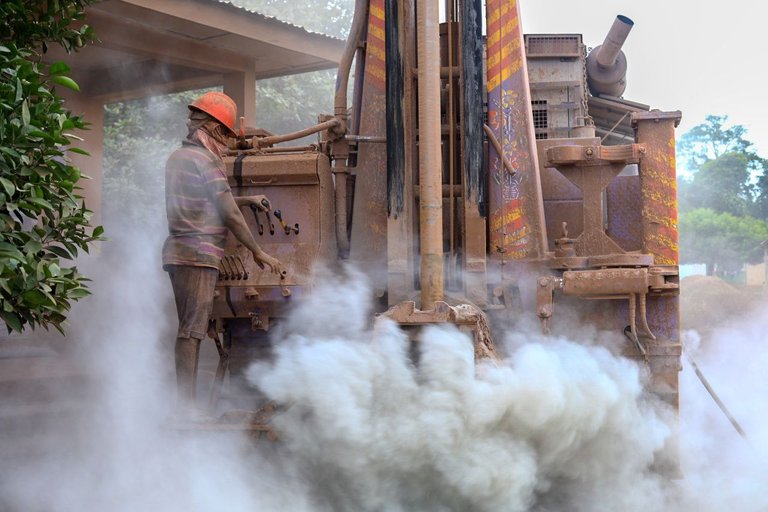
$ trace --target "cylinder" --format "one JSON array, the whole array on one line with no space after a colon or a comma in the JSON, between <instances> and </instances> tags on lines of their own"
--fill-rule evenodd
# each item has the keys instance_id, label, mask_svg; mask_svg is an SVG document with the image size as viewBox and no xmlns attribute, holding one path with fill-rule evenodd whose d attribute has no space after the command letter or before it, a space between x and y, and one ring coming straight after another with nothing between
<instances>
[{"instance_id":1,"label":"cylinder","mask_svg":"<svg viewBox=\"0 0 768 512\"><path fill-rule=\"evenodd\" d=\"M484 109L483 102L483 57L484 50L482 34L482 0L464 0L461 4L461 58L463 87L462 124L461 138L464 172L469 199L480 205L480 214L485 214L486 193L483 142Z\"/></svg>"},{"instance_id":2,"label":"cylinder","mask_svg":"<svg viewBox=\"0 0 768 512\"><path fill-rule=\"evenodd\" d=\"M418 89L419 156L420 214L420 257L421 310L433 309L435 301L442 300L444 291L443 257L441 148L440 87L439 8L438 0L417 0L417 29Z\"/></svg>"},{"instance_id":3,"label":"cylinder","mask_svg":"<svg viewBox=\"0 0 768 512\"><path fill-rule=\"evenodd\" d=\"M587 57L586 66L588 87L592 94L598 96L603 95L620 97L626 88L627 59L621 49L628 35L634 24L632 20L625 16L619 15L606 36L603 44L593 49Z\"/></svg>"},{"instance_id":4,"label":"cylinder","mask_svg":"<svg viewBox=\"0 0 768 512\"><path fill-rule=\"evenodd\" d=\"M385 83L386 99L385 111L386 115L387 187L388 215L397 218L404 210L405 150L405 126L403 116L403 103L405 78L400 47L398 0L385 0L385 45L386 79Z\"/></svg>"},{"instance_id":5,"label":"cylinder","mask_svg":"<svg viewBox=\"0 0 768 512\"><path fill-rule=\"evenodd\" d=\"M630 18L622 15L618 15L615 20L604 41L597 51L597 62L602 67L612 67L615 63L617 58L626 39L634 24Z\"/></svg>"}]
</instances>

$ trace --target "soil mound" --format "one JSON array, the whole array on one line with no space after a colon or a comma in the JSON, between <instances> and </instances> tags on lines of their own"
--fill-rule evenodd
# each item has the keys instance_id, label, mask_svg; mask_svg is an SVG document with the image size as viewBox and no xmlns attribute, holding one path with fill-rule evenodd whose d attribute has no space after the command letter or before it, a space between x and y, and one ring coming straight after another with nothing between
<instances>
[{"instance_id":1,"label":"soil mound","mask_svg":"<svg viewBox=\"0 0 768 512\"><path fill-rule=\"evenodd\" d=\"M683 329L695 329L700 332L707 331L719 326L724 322L745 313L750 307L752 302L749 294L737 287L717 277L696 275L684 278L681 282L681 321Z\"/></svg>"}]
</instances>

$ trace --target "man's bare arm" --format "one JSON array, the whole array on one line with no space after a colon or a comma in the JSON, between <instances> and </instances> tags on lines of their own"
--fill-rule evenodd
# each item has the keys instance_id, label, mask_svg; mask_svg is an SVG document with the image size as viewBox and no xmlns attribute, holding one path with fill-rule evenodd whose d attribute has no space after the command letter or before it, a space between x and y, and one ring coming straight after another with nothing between
<instances>
[{"instance_id":1,"label":"man's bare arm","mask_svg":"<svg viewBox=\"0 0 768 512\"><path fill-rule=\"evenodd\" d=\"M285 271L279 261L265 253L257 243L251 233L240 210L237 202L231 193L223 193L218 195L217 200L217 208L227 228L234 234L237 239L253 253L254 259L259 266L268 265L273 273L285 275ZM243 204L251 204L251 202L247 202ZM240 199L250 199L248 198L237 198Z\"/></svg>"}]
</instances>

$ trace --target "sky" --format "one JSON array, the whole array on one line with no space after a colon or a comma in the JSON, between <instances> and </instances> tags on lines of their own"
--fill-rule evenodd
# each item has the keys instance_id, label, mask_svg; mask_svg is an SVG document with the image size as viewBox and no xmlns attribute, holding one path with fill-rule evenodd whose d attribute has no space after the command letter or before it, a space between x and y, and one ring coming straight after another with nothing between
<instances>
[{"instance_id":1,"label":"sky","mask_svg":"<svg viewBox=\"0 0 768 512\"><path fill-rule=\"evenodd\" d=\"M764 119L766 109L762 100L768 91L768 61L760 55L768 46L766 39L765 15L768 11L768 4L747 0L730 0L726 2L676 0L519 0L524 33L581 33L587 47L600 45L617 14L631 18L635 23L624 47L628 62L627 85L624 98L646 104L661 110L682 110L683 117L677 133L678 137L701 122L708 114L727 115L730 123L743 125L748 129L747 138L755 143L761 156L768 156L768 124Z\"/></svg>"}]
</instances>

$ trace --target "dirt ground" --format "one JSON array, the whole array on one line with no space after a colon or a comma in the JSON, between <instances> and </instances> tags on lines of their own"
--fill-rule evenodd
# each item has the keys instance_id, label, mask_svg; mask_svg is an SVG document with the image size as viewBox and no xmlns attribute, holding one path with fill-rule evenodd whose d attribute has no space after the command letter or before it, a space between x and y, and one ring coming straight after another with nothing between
<instances>
[{"instance_id":1,"label":"dirt ground","mask_svg":"<svg viewBox=\"0 0 768 512\"><path fill-rule=\"evenodd\" d=\"M749 288L736 286L716 277L696 275L684 278L681 282L681 324L683 329L693 329L703 333L707 333L729 321L745 315L752 309L767 301L768 297L761 288Z\"/></svg>"}]
</instances>

